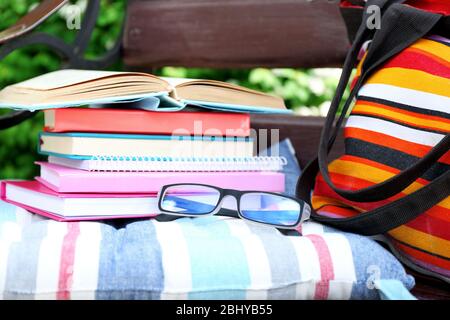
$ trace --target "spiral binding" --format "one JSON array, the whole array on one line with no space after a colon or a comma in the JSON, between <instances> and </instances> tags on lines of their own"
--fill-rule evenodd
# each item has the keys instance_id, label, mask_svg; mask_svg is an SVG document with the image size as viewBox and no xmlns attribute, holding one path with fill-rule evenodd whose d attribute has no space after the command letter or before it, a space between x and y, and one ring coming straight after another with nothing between
<instances>
[{"instance_id":1,"label":"spiral binding","mask_svg":"<svg viewBox=\"0 0 450 320\"><path fill-rule=\"evenodd\" d=\"M89 160L90 171L130 172L137 172L154 171L156 172L203 171L280 171L287 162L285 157L272 157L267 156L257 157L233 158L187 158L181 157L177 158L167 157L134 157L118 156L114 157L102 156L97 156Z\"/></svg>"}]
</instances>

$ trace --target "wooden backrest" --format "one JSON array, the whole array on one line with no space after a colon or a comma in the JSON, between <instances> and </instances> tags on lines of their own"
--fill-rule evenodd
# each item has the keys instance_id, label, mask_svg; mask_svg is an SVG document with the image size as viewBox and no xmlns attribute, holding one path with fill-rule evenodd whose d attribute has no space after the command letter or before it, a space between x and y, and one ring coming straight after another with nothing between
<instances>
[{"instance_id":1,"label":"wooden backrest","mask_svg":"<svg viewBox=\"0 0 450 320\"><path fill-rule=\"evenodd\" d=\"M123 44L124 61L128 66L143 67L175 66L224 68L273 67L317 67L340 66L349 46L345 25L339 11L338 1L322 0L230 0L226 1L208 0L129 0Z\"/></svg>"},{"instance_id":2,"label":"wooden backrest","mask_svg":"<svg viewBox=\"0 0 450 320\"><path fill-rule=\"evenodd\" d=\"M123 55L125 63L134 69L150 69L156 67L171 66L229 68L254 67L318 67L341 66L349 45L345 26L339 12L338 1L320 0L230 0L226 1L208 0L130 0L128 5L123 44ZM289 136L295 148L300 164L303 166L316 155L321 130L324 120L320 118L293 116L252 115L252 129L279 129L280 140ZM343 143L340 139L331 157L336 157L343 150Z\"/></svg>"}]
</instances>

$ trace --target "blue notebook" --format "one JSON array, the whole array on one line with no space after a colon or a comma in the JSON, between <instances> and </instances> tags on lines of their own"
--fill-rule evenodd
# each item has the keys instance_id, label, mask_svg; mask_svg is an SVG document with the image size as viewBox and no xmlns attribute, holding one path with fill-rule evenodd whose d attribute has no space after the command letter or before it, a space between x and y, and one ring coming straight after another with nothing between
<instances>
[{"instance_id":1,"label":"blue notebook","mask_svg":"<svg viewBox=\"0 0 450 320\"><path fill-rule=\"evenodd\" d=\"M201 80L158 77L150 74L133 72L117 72L67 69L48 73L7 87L0 91L0 107L32 111L54 108L78 106L92 104L106 105L111 104L126 104L119 107L140 108L155 111L180 111L188 105L209 109L232 112L275 113L290 113L281 98L225 82L210 80Z\"/></svg>"}]
</instances>

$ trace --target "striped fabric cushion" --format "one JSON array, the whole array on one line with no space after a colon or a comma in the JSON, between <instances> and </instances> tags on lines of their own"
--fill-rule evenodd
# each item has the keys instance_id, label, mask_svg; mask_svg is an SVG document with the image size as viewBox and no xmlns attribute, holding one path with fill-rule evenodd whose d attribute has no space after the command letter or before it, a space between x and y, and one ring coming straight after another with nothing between
<instances>
[{"instance_id":1,"label":"striped fabric cushion","mask_svg":"<svg viewBox=\"0 0 450 320\"><path fill-rule=\"evenodd\" d=\"M276 229L249 224L242 220L230 218L208 217L196 219L184 219L162 223L150 219L133 221L118 227L108 223L93 222L63 223L40 218L5 202L0 202L0 298L11 299L283 299L378 299L379 295L372 285L372 281L379 279L400 280L409 290L414 284L413 278L405 274L403 267L389 252L372 240L361 236L334 231L312 222L303 225L303 237L289 237L281 235Z\"/></svg>"},{"instance_id":2,"label":"striped fabric cushion","mask_svg":"<svg viewBox=\"0 0 450 320\"><path fill-rule=\"evenodd\" d=\"M420 40L390 60L380 70L373 74L359 91L358 98L345 129L346 154L330 164L329 168L332 179L341 189L356 190L376 184L388 179L412 165L429 152L445 135L450 133L450 40L434 36ZM446 199L411 222L388 232L395 248L411 262L445 277L450 277L450 196ZM359 203L346 201L333 192L319 175L313 197L313 205L321 214L338 217L347 217L373 209L409 194L422 187L450 168L450 152L447 152L433 167L401 193L385 201L370 203Z\"/></svg>"}]
</instances>

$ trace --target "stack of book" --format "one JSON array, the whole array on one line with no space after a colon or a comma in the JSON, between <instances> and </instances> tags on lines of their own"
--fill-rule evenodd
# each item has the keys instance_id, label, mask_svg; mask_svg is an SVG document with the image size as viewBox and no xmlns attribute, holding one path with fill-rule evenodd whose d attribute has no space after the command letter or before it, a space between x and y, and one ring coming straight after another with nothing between
<instances>
[{"instance_id":1,"label":"stack of book","mask_svg":"<svg viewBox=\"0 0 450 320\"><path fill-rule=\"evenodd\" d=\"M7 88L0 92L0 103L30 110L45 109L45 127L39 138L39 153L48 156L48 162L37 162L40 167L40 176L33 181L3 181L1 193L3 199L23 207L32 212L62 221L153 216L157 214L157 194L163 185L176 183L197 183L214 185L223 188L277 192L284 192L284 175L280 172L284 159L277 157L255 157L255 142L250 136L250 111L268 112L277 110L275 98L239 87L212 81L182 81L178 79L164 79L144 74L124 73L109 73L73 70L65 71L65 75L48 74ZM129 103L111 105L101 108L62 107L86 103L125 102ZM147 78L151 79L154 87L159 80L161 88L151 88ZM279 112L285 110L281 101ZM189 104L198 108L183 108Z\"/></svg>"}]
</instances>

